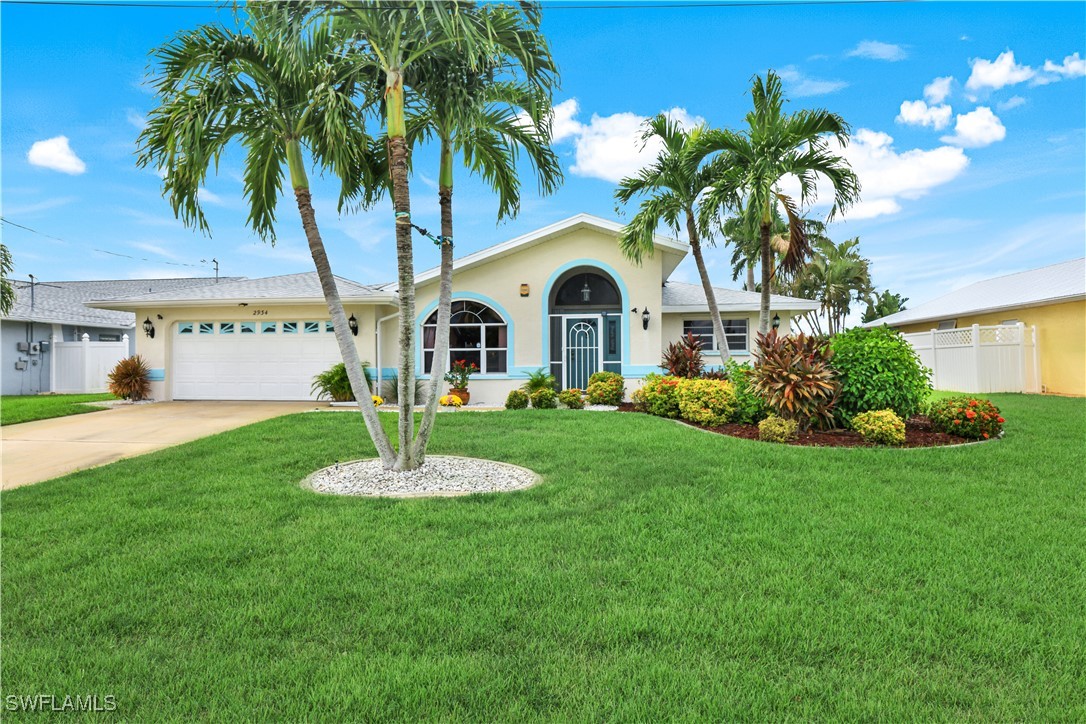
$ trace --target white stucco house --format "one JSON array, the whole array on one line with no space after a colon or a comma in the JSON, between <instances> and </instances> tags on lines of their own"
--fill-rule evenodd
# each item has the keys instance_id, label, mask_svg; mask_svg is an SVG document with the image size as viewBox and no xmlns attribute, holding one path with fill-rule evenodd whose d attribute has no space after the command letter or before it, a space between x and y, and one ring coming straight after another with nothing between
<instances>
[{"instance_id":1,"label":"white stucco house","mask_svg":"<svg viewBox=\"0 0 1086 724\"><path fill-rule=\"evenodd\" d=\"M564 387L586 387L588 375L600 369L622 373L630 392L647 373L658 372L663 349L688 331L703 337L709 364L719 363L721 344L740 360L749 358L757 325L759 294L720 288L715 291L727 333L726 340L714 340L702 286L668 280L690 249L687 244L658 235L654 254L637 266L623 257L616 241L623 225L584 213L457 259L454 264L451 358L472 361L482 370L471 379L472 402L498 404L534 370L548 367ZM153 368L153 396L158 399L311 399L312 377L341 359L315 271L283 276L242 280L91 303L96 307L135 313L138 351ZM379 376L386 377L396 369L398 296L395 284L367 285L336 278L361 359L370 362ZM432 360L439 278L437 268L416 275L417 375L427 378ZM810 300L773 296L771 309L786 331L794 315L818 307Z\"/></svg>"}]
</instances>

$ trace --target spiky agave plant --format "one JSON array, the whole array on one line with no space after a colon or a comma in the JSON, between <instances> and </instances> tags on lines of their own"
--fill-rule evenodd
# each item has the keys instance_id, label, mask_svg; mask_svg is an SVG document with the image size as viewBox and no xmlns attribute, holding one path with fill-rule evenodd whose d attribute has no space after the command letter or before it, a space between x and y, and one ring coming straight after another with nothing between
<instances>
[{"instance_id":1,"label":"spiky agave plant","mask_svg":"<svg viewBox=\"0 0 1086 724\"><path fill-rule=\"evenodd\" d=\"M108 388L111 394L122 399L133 401L139 401L149 398L151 390L149 376L150 370L144 359L138 354L119 361L108 375Z\"/></svg>"}]
</instances>

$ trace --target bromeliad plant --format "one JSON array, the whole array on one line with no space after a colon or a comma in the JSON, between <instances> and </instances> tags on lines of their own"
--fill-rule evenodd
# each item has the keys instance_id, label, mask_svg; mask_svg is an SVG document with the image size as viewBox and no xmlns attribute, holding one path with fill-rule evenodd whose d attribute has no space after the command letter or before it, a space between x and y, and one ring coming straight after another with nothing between
<instances>
[{"instance_id":1,"label":"bromeliad plant","mask_svg":"<svg viewBox=\"0 0 1086 724\"><path fill-rule=\"evenodd\" d=\"M702 375L704 368L704 361L701 340L689 333L678 341L669 344L663 355L661 366L668 370L668 375L689 379L697 378Z\"/></svg>"},{"instance_id":2,"label":"bromeliad plant","mask_svg":"<svg viewBox=\"0 0 1086 724\"><path fill-rule=\"evenodd\" d=\"M839 397L840 387L830 363L833 353L827 341L800 334L793 336L780 336L772 329L769 335L758 333L759 361L753 372L753 385L765 400L770 410L782 418L796 420L804 431L812 427L825 429L833 426L835 406Z\"/></svg>"}]
</instances>

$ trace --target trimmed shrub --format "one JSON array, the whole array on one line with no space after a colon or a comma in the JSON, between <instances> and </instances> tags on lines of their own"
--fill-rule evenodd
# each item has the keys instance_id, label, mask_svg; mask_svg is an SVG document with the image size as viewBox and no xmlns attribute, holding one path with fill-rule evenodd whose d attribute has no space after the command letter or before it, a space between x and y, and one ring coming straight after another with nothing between
<instances>
[{"instance_id":1,"label":"trimmed shrub","mask_svg":"<svg viewBox=\"0 0 1086 724\"><path fill-rule=\"evenodd\" d=\"M581 389L576 388L570 388L558 393L558 401L562 404L571 409L584 409L584 402Z\"/></svg>"},{"instance_id":2,"label":"trimmed shrub","mask_svg":"<svg viewBox=\"0 0 1086 724\"><path fill-rule=\"evenodd\" d=\"M150 371L144 359L139 354L119 360L107 377L109 392L115 396L126 400L137 401L147 399L150 395L151 390L149 376Z\"/></svg>"},{"instance_id":3,"label":"trimmed shrub","mask_svg":"<svg viewBox=\"0 0 1086 724\"><path fill-rule=\"evenodd\" d=\"M898 331L885 327L871 329L855 328L835 336L830 343L834 354L832 364L842 389L836 409L840 420L847 420L862 412L887 409L892 410L904 420L918 413L932 388L930 380L931 370L922 365L913 348Z\"/></svg>"},{"instance_id":4,"label":"trimmed shrub","mask_svg":"<svg viewBox=\"0 0 1086 724\"><path fill-rule=\"evenodd\" d=\"M670 343L664 352L660 366L667 370L669 375L682 378L691 379L701 376L704 366L701 341L689 333L677 342Z\"/></svg>"},{"instance_id":5,"label":"trimmed shrub","mask_svg":"<svg viewBox=\"0 0 1086 724\"><path fill-rule=\"evenodd\" d=\"M835 420L834 411L840 388L830 361L834 357L827 341L814 338L801 333L797 335L779 336L775 329L767 335L759 333L756 339L760 349L759 363L753 370L754 389L764 398L769 410L780 417L797 421L801 429L832 427Z\"/></svg>"},{"instance_id":6,"label":"trimmed shrub","mask_svg":"<svg viewBox=\"0 0 1086 724\"><path fill-rule=\"evenodd\" d=\"M458 395L450 394L440 397L438 401L441 406L458 408L462 406L462 400Z\"/></svg>"},{"instance_id":7,"label":"trimmed shrub","mask_svg":"<svg viewBox=\"0 0 1086 724\"><path fill-rule=\"evenodd\" d=\"M532 407L538 409L553 409L557 408L558 396L556 392L551 388L548 387L537 390L530 395L531 403Z\"/></svg>"},{"instance_id":8,"label":"trimmed shrub","mask_svg":"<svg viewBox=\"0 0 1086 724\"><path fill-rule=\"evenodd\" d=\"M798 431L798 421L790 419L785 419L775 415L770 415L758 423L759 439L766 442L784 443L796 439Z\"/></svg>"},{"instance_id":9,"label":"trimmed shrub","mask_svg":"<svg viewBox=\"0 0 1086 724\"><path fill-rule=\"evenodd\" d=\"M929 416L936 430L972 439L988 439L999 436L1003 430L1004 419L996 406L986 399L967 396L960 396L932 402L929 412Z\"/></svg>"},{"instance_id":10,"label":"trimmed shrub","mask_svg":"<svg viewBox=\"0 0 1086 724\"><path fill-rule=\"evenodd\" d=\"M678 390L685 380L681 378L650 373L645 377L641 386L632 393L631 397L636 408L640 411L653 415L672 419L680 417Z\"/></svg>"},{"instance_id":11,"label":"trimmed shrub","mask_svg":"<svg viewBox=\"0 0 1086 724\"><path fill-rule=\"evenodd\" d=\"M728 422L744 424L756 424L768 415L766 404L761 396L754 388L752 380L754 370L749 363L737 363L733 360L729 360L726 364L725 369L726 378L731 382L734 388L736 399L736 404Z\"/></svg>"},{"instance_id":12,"label":"trimmed shrub","mask_svg":"<svg viewBox=\"0 0 1086 724\"><path fill-rule=\"evenodd\" d=\"M851 421L853 427L865 441L883 445L902 445L905 441L905 422L892 410L884 410L863 412L854 416Z\"/></svg>"},{"instance_id":13,"label":"trimmed shrub","mask_svg":"<svg viewBox=\"0 0 1086 724\"><path fill-rule=\"evenodd\" d=\"M505 408L512 410L526 409L529 404L529 394L521 389L514 389L508 394L505 403Z\"/></svg>"},{"instance_id":14,"label":"trimmed shrub","mask_svg":"<svg viewBox=\"0 0 1086 724\"><path fill-rule=\"evenodd\" d=\"M587 390L588 402L593 405L612 405L616 406L622 404L625 397L625 390L624 379L618 373L610 372L596 372L590 376Z\"/></svg>"},{"instance_id":15,"label":"trimmed shrub","mask_svg":"<svg viewBox=\"0 0 1086 724\"><path fill-rule=\"evenodd\" d=\"M679 387L677 395L681 417L689 422L709 426L718 426L727 422L735 407L735 394L733 385L727 381L696 379L698 380L684 380Z\"/></svg>"}]
</instances>

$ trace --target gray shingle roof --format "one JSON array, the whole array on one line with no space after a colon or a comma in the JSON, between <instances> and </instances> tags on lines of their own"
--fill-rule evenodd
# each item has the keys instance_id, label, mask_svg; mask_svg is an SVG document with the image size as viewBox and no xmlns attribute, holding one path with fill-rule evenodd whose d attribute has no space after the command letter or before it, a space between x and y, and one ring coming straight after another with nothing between
<instances>
[{"instance_id":1,"label":"gray shingle roof","mask_svg":"<svg viewBox=\"0 0 1086 724\"><path fill-rule=\"evenodd\" d=\"M665 313L672 307L708 309L705 293L701 284L692 284L680 282L668 281L663 286L663 304ZM760 293L713 287L719 311L758 311L760 307ZM819 305L815 301L778 295L770 295L771 308L775 310L800 310L804 311L817 309Z\"/></svg>"},{"instance_id":2,"label":"gray shingle roof","mask_svg":"<svg viewBox=\"0 0 1086 724\"><path fill-rule=\"evenodd\" d=\"M270 300L323 300L323 293L316 271L253 279L243 279L195 288L171 290L129 297L115 301L126 309L150 304L198 302ZM365 285L337 276L336 281L341 297L345 300L389 297L388 293L381 290L378 285ZM109 303L97 300L94 306L105 306Z\"/></svg>"},{"instance_id":3,"label":"gray shingle roof","mask_svg":"<svg viewBox=\"0 0 1086 724\"><path fill-rule=\"evenodd\" d=\"M965 314L1035 305L1078 298L1086 296L1086 258L1079 258L1040 268L1011 274L977 282L912 308L872 321L864 326L897 325L954 318Z\"/></svg>"},{"instance_id":4,"label":"gray shingle roof","mask_svg":"<svg viewBox=\"0 0 1086 724\"><path fill-rule=\"evenodd\" d=\"M13 281L17 299L12 312L3 319L15 321L35 321L70 325L129 328L134 325L134 316L132 312L92 308L85 305L92 300L113 299L152 292L161 293L215 284L215 278L170 278L160 279L74 281L52 281L35 283L32 296L29 282ZM226 277L219 280L219 284L237 280L241 277Z\"/></svg>"}]
</instances>

